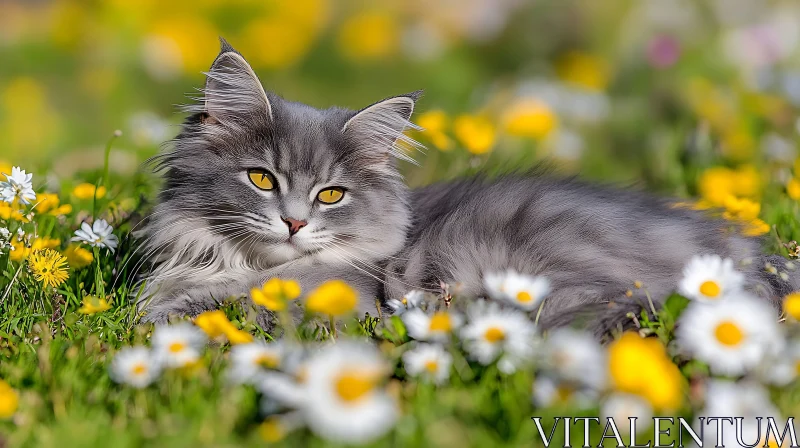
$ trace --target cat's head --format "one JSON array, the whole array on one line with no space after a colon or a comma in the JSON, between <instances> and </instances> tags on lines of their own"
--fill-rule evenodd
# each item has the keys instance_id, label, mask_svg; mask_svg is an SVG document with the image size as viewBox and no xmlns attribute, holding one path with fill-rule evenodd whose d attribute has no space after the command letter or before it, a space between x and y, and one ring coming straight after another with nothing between
<instances>
[{"instance_id":1,"label":"cat's head","mask_svg":"<svg viewBox=\"0 0 800 448\"><path fill-rule=\"evenodd\" d=\"M416 145L403 131L414 126L409 122L419 92L385 99L358 111L336 108L322 110L286 100L266 91L244 57L222 40L222 49L208 73L205 87L197 104L186 107L192 114L175 140L173 148L158 159L159 166L166 172L160 208L203 223L207 228L198 233L242 242L239 248L272 264L312 256L327 262L348 259L377 260L400 250L410 219L406 187L395 165L395 158L408 158L405 147Z\"/></svg>"}]
</instances>

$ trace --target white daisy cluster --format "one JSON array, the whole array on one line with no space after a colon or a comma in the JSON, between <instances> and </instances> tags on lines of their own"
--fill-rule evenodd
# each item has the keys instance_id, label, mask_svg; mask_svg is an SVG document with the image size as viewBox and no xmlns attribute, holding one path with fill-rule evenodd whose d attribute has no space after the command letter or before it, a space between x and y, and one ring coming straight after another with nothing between
<instances>
[{"instance_id":1,"label":"white daisy cluster","mask_svg":"<svg viewBox=\"0 0 800 448\"><path fill-rule=\"evenodd\" d=\"M676 331L677 342L682 351L700 361L707 363L713 373L726 376L737 376L753 373L763 364L787 358L782 355L787 342L778 321L780 317L765 300L756 297L746 290L744 275L736 271L732 260L713 255L695 256L685 267L684 275L679 284L679 292L692 301L680 317Z\"/></svg>"},{"instance_id":2,"label":"white daisy cluster","mask_svg":"<svg viewBox=\"0 0 800 448\"><path fill-rule=\"evenodd\" d=\"M13 246L11 243L12 234L7 227L0 227L0 253L5 250L9 249L13 250Z\"/></svg>"},{"instance_id":3,"label":"white daisy cluster","mask_svg":"<svg viewBox=\"0 0 800 448\"><path fill-rule=\"evenodd\" d=\"M206 335L198 328L186 322L172 325L157 326L152 337L152 349L141 346L123 348L116 354L111 365L111 376L116 382L130 385L137 388L144 388L156 380L164 369L183 369L192 367L198 363L206 344Z\"/></svg>"},{"instance_id":4,"label":"white daisy cluster","mask_svg":"<svg viewBox=\"0 0 800 448\"><path fill-rule=\"evenodd\" d=\"M33 175L20 168L21 167L12 167L11 173L0 173L0 176L3 176L7 179L4 181L0 181L0 200L10 203L19 203L27 205L36 199L36 194L33 189L32 182Z\"/></svg>"}]
</instances>

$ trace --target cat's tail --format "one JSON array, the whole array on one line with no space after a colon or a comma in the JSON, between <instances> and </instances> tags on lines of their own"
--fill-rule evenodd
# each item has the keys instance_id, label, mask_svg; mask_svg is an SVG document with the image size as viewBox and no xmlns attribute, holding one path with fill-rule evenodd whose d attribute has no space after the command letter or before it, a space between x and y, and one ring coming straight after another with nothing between
<instances>
[{"instance_id":1,"label":"cat's tail","mask_svg":"<svg viewBox=\"0 0 800 448\"><path fill-rule=\"evenodd\" d=\"M583 304L569 308L556 314L540 320L539 326L542 331L546 331L561 327L571 326L583 329L591 333L599 340L608 341L615 335L623 332L642 328L642 319L654 320L654 311L659 311L659 303L652 303L646 299L632 298L626 298L591 304Z\"/></svg>"}]
</instances>

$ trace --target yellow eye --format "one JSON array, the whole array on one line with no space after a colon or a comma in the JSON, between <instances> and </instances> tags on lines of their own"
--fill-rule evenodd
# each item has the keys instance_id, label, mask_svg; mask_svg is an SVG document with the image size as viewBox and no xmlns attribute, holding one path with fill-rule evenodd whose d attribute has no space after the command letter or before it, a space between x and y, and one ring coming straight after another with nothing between
<instances>
[{"instance_id":1,"label":"yellow eye","mask_svg":"<svg viewBox=\"0 0 800 448\"><path fill-rule=\"evenodd\" d=\"M325 204L334 204L342 200L344 196L345 190L340 187L332 187L320 191L318 194L317 199L321 202Z\"/></svg>"},{"instance_id":2,"label":"yellow eye","mask_svg":"<svg viewBox=\"0 0 800 448\"><path fill-rule=\"evenodd\" d=\"M267 171L262 169L249 169L248 172L248 176L251 182L257 187L262 190L266 190L267 191L272 190L276 187L276 183L273 175Z\"/></svg>"}]
</instances>

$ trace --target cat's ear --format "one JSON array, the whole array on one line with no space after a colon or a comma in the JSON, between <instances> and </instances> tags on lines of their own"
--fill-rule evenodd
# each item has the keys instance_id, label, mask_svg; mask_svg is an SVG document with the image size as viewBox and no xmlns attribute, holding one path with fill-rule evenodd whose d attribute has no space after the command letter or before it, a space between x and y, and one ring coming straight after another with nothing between
<instances>
[{"instance_id":1,"label":"cat's ear","mask_svg":"<svg viewBox=\"0 0 800 448\"><path fill-rule=\"evenodd\" d=\"M241 54L236 51L228 42L220 38L221 48L219 54L206 74L203 103L204 122L215 124L232 125L241 120L262 114L272 120L272 107L265 91L254 71Z\"/></svg>"},{"instance_id":2,"label":"cat's ear","mask_svg":"<svg viewBox=\"0 0 800 448\"><path fill-rule=\"evenodd\" d=\"M344 124L342 131L345 135L352 136L378 153L390 154L413 163L414 161L408 153L408 149L416 149L423 146L404 133L408 129L421 129L410 121L416 102L422 95L422 90L403 95L388 98L367 107L359 111Z\"/></svg>"}]
</instances>

